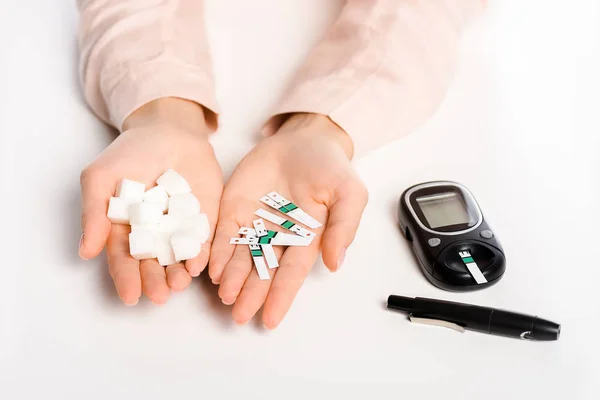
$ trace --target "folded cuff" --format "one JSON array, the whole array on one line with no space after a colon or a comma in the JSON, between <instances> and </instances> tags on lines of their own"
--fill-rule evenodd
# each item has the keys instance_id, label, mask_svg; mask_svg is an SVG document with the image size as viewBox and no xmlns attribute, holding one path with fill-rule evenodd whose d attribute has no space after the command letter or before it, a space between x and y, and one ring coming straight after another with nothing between
<instances>
[{"instance_id":1,"label":"folded cuff","mask_svg":"<svg viewBox=\"0 0 600 400\"><path fill-rule=\"evenodd\" d=\"M215 94L214 81L211 75L201 68L167 61L153 61L127 68L115 81L114 74L104 74L101 85L103 97L108 108L110 122L121 132L124 122L129 115L142 106L156 99L167 97L176 97L195 102L203 106L207 111L206 119L210 127L215 131L218 125L218 116L220 112Z\"/></svg>"},{"instance_id":2,"label":"folded cuff","mask_svg":"<svg viewBox=\"0 0 600 400\"><path fill-rule=\"evenodd\" d=\"M380 146L399 134L406 133L412 125L406 119L401 110L410 109L402 104L406 98L406 92L401 88L389 89L385 83L367 80L363 81L348 79L339 80L323 78L325 79L304 82L295 87L292 91L277 108L272 116L263 127L263 134L268 135L274 134L292 113L313 113L325 115L344 130L352 139L354 146L354 159L360 158L375 148ZM400 129L406 132L396 132Z\"/></svg>"}]
</instances>

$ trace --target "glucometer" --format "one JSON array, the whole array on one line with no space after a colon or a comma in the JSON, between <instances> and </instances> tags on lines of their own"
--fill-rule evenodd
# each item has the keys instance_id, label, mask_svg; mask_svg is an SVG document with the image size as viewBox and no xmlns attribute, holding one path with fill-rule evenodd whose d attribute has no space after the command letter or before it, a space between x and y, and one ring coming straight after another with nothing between
<instances>
[{"instance_id":1,"label":"glucometer","mask_svg":"<svg viewBox=\"0 0 600 400\"><path fill-rule=\"evenodd\" d=\"M415 185L407 189L400 197L398 215L400 227L407 240L411 242L415 255L426 278L437 287L451 291L467 291L480 289L491 286L500 280L505 271L505 256L501 244L485 219L474 197L466 187L456 182L444 181L435 181Z\"/></svg>"}]
</instances>

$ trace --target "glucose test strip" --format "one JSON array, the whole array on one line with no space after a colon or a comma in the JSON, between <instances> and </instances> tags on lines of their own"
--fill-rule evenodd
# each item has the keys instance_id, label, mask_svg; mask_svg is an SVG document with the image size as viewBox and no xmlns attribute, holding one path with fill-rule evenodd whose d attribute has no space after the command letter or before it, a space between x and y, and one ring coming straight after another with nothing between
<instances>
[{"instance_id":1,"label":"glucose test strip","mask_svg":"<svg viewBox=\"0 0 600 400\"><path fill-rule=\"evenodd\" d=\"M253 227L241 227L237 233L245 237L230 238L230 244L237 245L248 245L260 279L271 279L266 266L270 269L277 268L279 264L273 246L309 246L317 234L293 222L273 214L260 208L254 212L260 218L253 221ZM311 227L318 227L322 225L291 202L275 192L260 198L261 202ZM266 229L265 220L280 226L294 233L293 235Z\"/></svg>"},{"instance_id":2,"label":"glucose test strip","mask_svg":"<svg viewBox=\"0 0 600 400\"><path fill-rule=\"evenodd\" d=\"M262 244L261 247L264 257L269 268L278 268L279 264L272 245L270 244ZM268 232L262 219L258 219L253 221L254 229L255 227L256 236L260 238L268 235Z\"/></svg>"},{"instance_id":3,"label":"glucose test strip","mask_svg":"<svg viewBox=\"0 0 600 400\"><path fill-rule=\"evenodd\" d=\"M252 244L268 244L282 246L308 246L312 242L308 239L295 235L291 235L273 231L268 231L268 235L260 238L256 237L251 238L247 237L243 238L230 238L230 244L243 244L247 245Z\"/></svg>"},{"instance_id":4,"label":"glucose test strip","mask_svg":"<svg viewBox=\"0 0 600 400\"><path fill-rule=\"evenodd\" d=\"M309 215L304 211L296 205L279 194L274 191L266 195L288 211L284 213L289 215L295 219L313 229L321 227L322 225L321 223Z\"/></svg>"},{"instance_id":5,"label":"glucose test strip","mask_svg":"<svg viewBox=\"0 0 600 400\"><path fill-rule=\"evenodd\" d=\"M295 233L300 236L311 239L316 236L316 234L290 221L273 214L266 210L260 208L255 211L255 214L263 219L273 223L282 227L290 231Z\"/></svg>"},{"instance_id":6,"label":"glucose test strip","mask_svg":"<svg viewBox=\"0 0 600 400\"><path fill-rule=\"evenodd\" d=\"M255 266L260 280L270 280L270 276L267 267L263 253L260 246L256 244L250 244L249 247L250 252Z\"/></svg>"}]
</instances>

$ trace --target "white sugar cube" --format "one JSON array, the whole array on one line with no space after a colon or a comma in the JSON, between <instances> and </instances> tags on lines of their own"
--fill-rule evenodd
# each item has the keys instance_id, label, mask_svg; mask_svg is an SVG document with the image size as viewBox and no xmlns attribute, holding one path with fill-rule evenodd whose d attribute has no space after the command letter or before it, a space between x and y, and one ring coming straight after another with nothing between
<instances>
[{"instance_id":1,"label":"white sugar cube","mask_svg":"<svg viewBox=\"0 0 600 400\"><path fill-rule=\"evenodd\" d=\"M170 239L166 237L159 234L156 241L155 251L158 261L161 266L166 266L178 263L177 262L175 255L171 246Z\"/></svg>"},{"instance_id":2,"label":"white sugar cube","mask_svg":"<svg viewBox=\"0 0 600 400\"><path fill-rule=\"evenodd\" d=\"M191 193L191 188L187 181L183 177L173 170L169 169L162 175L157 180L157 184L165 189L169 195L169 196L173 196L181 194Z\"/></svg>"},{"instance_id":3,"label":"white sugar cube","mask_svg":"<svg viewBox=\"0 0 600 400\"><path fill-rule=\"evenodd\" d=\"M119 184L116 191L116 197L123 199L129 203L133 203L142 202L145 190L145 184L131 180L127 179L123 179Z\"/></svg>"},{"instance_id":4,"label":"white sugar cube","mask_svg":"<svg viewBox=\"0 0 600 400\"><path fill-rule=\"evenodd\" d=\"M188 217L192 215L200 213L200 204L196 197L190 193L185 194L181 194L177 195L171 197L169 201L169 207L168 214L174 216L178 218Z\"/></svg>"},{"instance_id":5,"label":"white sugar cube","mask_svg":"<svg viewBox=\"0 0 600 400\"><path fill-rule=\"evenodd\" d=\"M109 203L107 215L108 219L113 223L118 224L129 224L129 204L126 200L119 198L115 197L111 197Z\"/></svg>"},{"instance_id":6,"label":"white sugar cube","mask_svg":"<svg viewBox=\"0 0 600 400\"><path fill-rule=\"evenodd\" d=\"M132 225L141 225L157 223L159 222L160 218L163 214L161 206L153 203L145 203L134 203L129 206L129 220Z\"/></svg>"},{"instance_id":7,"label":"white sugar cube","mask_svg":"<svg viewBox=\"0 0 600 400\"><path fill-rule=\"evenodd\" d=\"M201 244L197 234L193 229L188 231L178 231L171 237L170 241L176 260L179 261L187 260L198 256L201 250Z\"/></svg>"},{"instance_id":8,"label":"white sugar cube","mask_svg":"<svg viewBox=\"0 0 600 400\"><path fill-rule=\"evenodd\" d=\"M162 215L159 220L158 225L158 232L162 234L171 235L178 229L181 223L180 219L172 215Z\"/></svg>"},{"instance_id":9,"label":"white sugar cube","mask_svg":"<svg viewBox=\"0 0 600 400\"><path fill-rule=\"evenodd\" d=\"M182 220L179 229L184 230L194 230L200 242L200 243L204 243L208 240L210 233L209 222L206 214L194 214Z\"/></svg>"},{"instance_id":10,"label":"white sugar cube","mask_svg":"<svg viewBox=\"0 0 600 400\"><path fill-rule=\"evenodd\" d=\"M162 211L165 212L168 210L169 196L165 189L160 186L156 186L144 192L143 198L143 202L150 203L154 203L159 205L162 207Z\"/></svg>"},{"instance_id":11,"label":"white sugar cube","mask_svg":"<svg viewBox=\"0 0 600 400\"><path fill-rule=\"evenodd\" d=\"M148 230L153 232L156 233L158 232L158 223L150 223L146 224L135 224L131 225L131 232L144 231Z\"/></svg>"},{"instance_id":12,"label":"white sugar cube","mask_svg":"<svg viewBox=\"0 0 600 400\"><path fill-rule=\"evenodd\" d=\"M138 260L156 258L156 237L155 233L150 230L146 229L140 229L129 234L129 241L130 253L132 257Z\"/></svg>"}]
</instances>

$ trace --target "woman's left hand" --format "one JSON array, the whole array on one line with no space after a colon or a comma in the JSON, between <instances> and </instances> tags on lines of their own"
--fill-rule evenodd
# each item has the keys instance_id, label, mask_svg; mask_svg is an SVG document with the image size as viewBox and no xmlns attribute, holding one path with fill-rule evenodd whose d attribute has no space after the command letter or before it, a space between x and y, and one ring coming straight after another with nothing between
<instances>
[{"instance_id":1,"label":"woman's left hand","mask_svg":"<svg viewBox=\"0 0 600 400\"><path fill-rule=\"evenodd\" d=\"M350 160L353 151L351 138L327 117L313 114L296 114L289 119L276 134L265 139L242 160L226 186L221 200L220 213L209 263L209 274L214 284L220 284L219 295L224 304L234 304L232 313L235 321L241 324L248 322L263 305L263 325L272 330L282 321L305 278L322 250L323 260L328 269L335 271L341 267L348 246L352 243L368 198L367 190L351 166ZM252 221L257 218L254 213L260 206L281 216L278 212L263 205L259 199L271 191L276 191L293 202L322 223L323 227L316 230L317 235L309 247L288 247L282 253L281 248L275 247L279 259L280 267L269 270L272 280L259 280L247 245L229 245L230 238L237 237L240 226L252 227ZM273 229L273 224L265 223Z\"/></svg>"}]
</instances>

